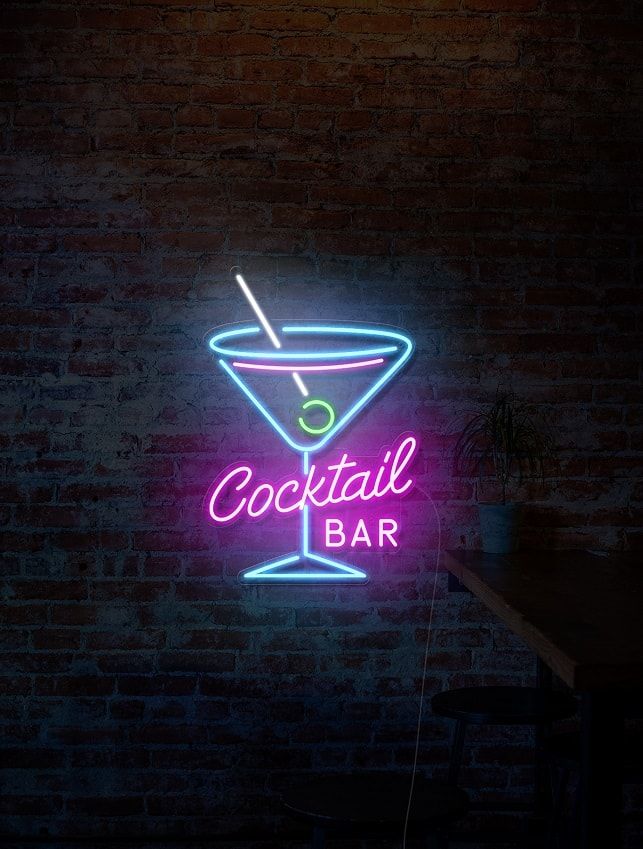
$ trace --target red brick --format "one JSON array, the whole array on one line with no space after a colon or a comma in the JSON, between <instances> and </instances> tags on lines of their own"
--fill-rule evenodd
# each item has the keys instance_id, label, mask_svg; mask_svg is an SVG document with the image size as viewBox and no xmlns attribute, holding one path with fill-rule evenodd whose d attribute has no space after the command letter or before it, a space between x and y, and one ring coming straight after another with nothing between
<instances>
[{"instance_id":1,"label":"red brick","mask_svg":"<svg viewBox=\"0 0 643 849\"><path fill-rule=\"evenodd\" d=\"M89 136L85 132L69 133L64 133L49 129L42 131L14 131L14 142L24 151L35 153L41 152L63 154L85 154L89 152L90 144Z\"/></svg>"},{"instance_id":2,"label":"red brick","mask_svg":"<svg viewBox=\"0 0 643 849\"><path fill-rule=\"evenodd\" d=\"M74 29L76 25L76 14L73 10L51 9L37 9L21 10L15 9L5 9L3 16L3 25L8 29L28 30L33 29Z\"/></svg>"},{"instance_id":3,"label":"red brick","mask_svg":"<svg viewBox=\"0 0 643 849\"><path fill-rule=\"evenodd\" d=\"M153 30L158 26L159 18L158 12L153 9L142 9L100 10L82 9L79 14L79 24L81 28L90 28L113 30L127 30L132 29Z\"/></svg>"},{"instance_id":4,"label":"red brick","mask_svg":"<svg viewBox=\"0 0 643 849\"><path fill-rule=\"evenodd\" d=\"M386 237L339 235L320 235L315 238L315 246L319 252L337 255L354 256L362 255L366 250L370 256L388 255L390 251L390 240Z\"/></svg>"},{"instance_id":5,"label":"red brick","mask_svg":"<svg viewBox=\"0 0 643 849\"><path fill-rule=\"evenodd\" d=\"M68 236L64 237L63 244L66 250L70 251L113 252L121 253L136 252L140 251L141 244L140 237L136 235L116 234L108 235L84 235Z\"/></svg>"},{"instance_id":6,"label":"red brick","mask_svg":"<svg viewBox=\"0 0 643 849\"><path fill-rule=\"evenodd\" d=\"M127 545L127 534L119 531L83 532L76 531L72 532L62 532L51 535L50 539L53 546L69 551L116 550L124 550Z\"/></svg>"},{"instance_id":7,"label":"red brick","mask_svg":"<svg viewBox=\"0 0 643 849\"><path fill-rule=\"evenodd\" d=\"M124 96L128 101L136 103L169 103L171 104L178 103L182 104L189 99L189 90L187 86L175 85L141 84L143 85L135 85L125 86L124 91Z\"/></svg>"},{"instance_id":8,"label":"red brick","mask_svg":"<svg viewBox=\"0 0 643 849\"><path fill-rule=\"evenodd\" d=\"M267 111L259 113L258 126L261 128L287 129L293 126L293 116L291 112L284 110L275 110L273 111Z\"/></svg>"},{"instance_id":9,"label":"red brick","mask_svg":"<svg viewBox=\"0 0 643 849\"><path fill-rule=\"evenodd\" d=\"M34 649L54 650L58 649L63 650L72 650L80 648L80 635L78 631L74 631L67 629L39 629L34 632L32 639Z\"/></svg>"},{"instance_id":10,"label":"red brick","mask_svg":"<svg viewBox=\"0 0 643 849\"><path fill-rule=\"evenodd\" d=\"M468 73L469 85L502 89L504 88L525 87L531 90L545 88L547 83L545 75L541 71L532 69L515 69L471 68Z\"/></svg>"},{"instance_id":11,"label":"red brick","mask_svg":"<svg viewBox=\"0 0 643 849\"><path fill-rule=\"evenodd\" d=\"M52 606L51 611L51 620L53 625L91 625L96 621L97 613L97 607L85 604L57 604Z\"/></svg>"},{"instance_id":12,"label":"red brick","mask_svg":"<svg viewBox=\"0 0 643 849\"><path fill-rule=\"evenodd\" d=\"M522 17L500 16L499 21L499 32L501 37L509 37L524 36L529 38L558 39L573 39L577 31L577 22L566 18L556 18L551 16L541 17L520 16Z\"/></svg>"},{"instance_id":13,"label":"red brick","mask_svg":"<svg viewBox=\"0 0 643 849\"><path fill-rule=\"evenodd\" d=\"M299 36L296 37L279 38L277 45L279 52L284 55L311 57L346 57L352 54L353 46L349 39L318 36Z\"/></svg>"},{"instance_id":14,"label":"red brick","mask_svg":"<svg viewBox=\"0 0 643 849\"><path fill-rule=\"evenodd\" d=\"M74 816L103 817L130 817L136 815L142 815L144 811L144 801L142 797L129 795L125 796L108 798L102 797L87 797L71 799L68 803L69 812Z\"/></svg>"},{"instance_id":15,"label":"red brick","mask_svg":"<svg viewBox=\"0 0 643 849\"><path fill-rule=\"evenodd\" d=\"M16 108L14 115L14 126L45 126L51 122L52 118L52 111L46 107L38 106Z\"/></svg>"},{"instance_id":16,"label":"red brick","mask_svg":"<svg viewBox=\"0 0 643 849\"><path fill-rule=\"evenodd\" d=\"M322 185L313 189L311 193L311 200L323 203L331 203L351 205L387 206L389 202L389 192L383 189L366 186L356 187L339 185L326 187Z\"/></svg>"},{"instance_id":17,"label":"red brick","mask_svg":"<svg viewBox=\"0 0 643 849\"><path fill-rule=\"evenodd\" d=\"M464 0L464 8L471 11L488 12L528 12L537 11L540 6L540 0L502 0L498 3L497 0Z\"/></svg>"},{"instance_id":18,"label":"red brick","mask_svg":"<svg viewBox=\"0 0 643 849\"><path fill-rule=\"evenodd\" d=\"M326 134L332 129L333 117L328 111L308 109L303 109L298 111L297 124L297 129L318 134ZM310 149L310 141L308 141L308 146Z\"/></svg>"},{"instance_id":19,"label":"red brick","mask_svg":"<svg viewBox=\"0 0 643 849\"><path fill-rule=\"evenodd\" d=\"M328 106L347 106L351 104L355 96L353 90L347 87L340 88L336 86L321 87L317 86L278 86L275 95L278 103L309 104Z\"/></svg>"},{"instance_id":20,"label":"red brick","mask_svg":"<svg viewBox=\"0 0 643 849\"><path fill-rule=\"evenodd\" d=\"M386 76L386 68L371 63L367 64L358 64L350 62L343 62L339 63L328 61L322 62L308 62L306 68L306 78L308 82L319 83L347 82L358 83L384 83Z\"/></svg>"},{"instance_id":21,"label":"red brick","mask_svg":"<svg viewBox=\"0 0 643 849\"><path fill-rule=\"evenodd\" d=\"M204 538L199 537L198 535L172 531L158 532L138 532L134 534L134 549L146 551L175 551L184 549L189 551L202 550L208 547L208 541Z\"/></svg>"},{"instance_id":22,"label":"red brick","mask_svg":"<svg viewBox=\"0 0 643 849\"><path fill-rule=\"evenodd\" d=\"M62 796L26 796L15 794L6 794L0 802L0 813L19 817L62 816L63 800ZM46 758L43 758L42 767L48 768L51 762L47 762Z\"/></svg>"},{"instance_id":23,"label":"red brick","mask_svg":"<svg viewBox=\"0 0 643 849\"><path fill-rule=\"evenodd\" d=\"M16 625L42 625L46 624L47 618L47 611L44 605L29 605L21 604L16 606L5 605L2 611L0 611L0 621L7 624Z\"/></svg>"},{"instance_id":24,"label":"red brick","mask_svg":"<svg viewBox=\"0 0 643 849\"><path fill-rule=\"evenodd\" d=\"M484 17L464 16L460 17L443 15L445 16L426 16L418 17L417 23L418 31L433 38L458 39L464 39L479 38L485 36L490 32L492 25L491 19Z\"/></svg>"},{"instance_id":25,"label":"red brick","mask_svg":"<svg viewBox=\"0 0 643 849\"><path fill-rule=\"evenodd\" d=\"M617 39L620 41L625 41L640 42L643 32L643 28L639 20L632 21L615 19L611 14L608 18L596 18L593 20L582 21L580 29L580 36L581 40L597 40L604 41L610 39Z\"/></svg>"},{"instance_id":26,"label":"red brick","mask_svg":"<svg viewBox=\"0 0 643 849\"><path fill-rule=\"evenodd\" d=\"M256 119L256 114L254 111L241 109L217 109L216 116L217 123L220 128L249 128L254 126Z\"/></svg>"},{"instance_id":27,"label":"red brick","mask_svg":"<svg viewBox=\"0 0 643 849\"><path fill-rule=\"evenodd\" d=\"M267 12L255 12L249 16L249 26L253 29L282 31L295 30L299 31L312 30L318 31L325 29L329 22L328 15L318 12L307 12L295 11L277 12L269 11Z\"/></svg>"},{"instance_id":28,"label":"red brick","mask_svg":"<svg viewBox=\"0 0 643 849\"><path fill-rule=\"evenodd\" d=\"M343 229L350 225L351 218L348 212L303 209L295 207L276 206L273 208L272 223L277 227L287 227L323 229Z\"/></svg>"},{"instance_id":29,"label":"red brick","mask_svg":"<svg viewBox=\"0 0 643 849\"><path fill-rule=\"evenodd\" d=\"M236 105L240 103L249 104L263 104L271 99L272 89L266 85L231 85L209 86L196 85L192 87L191 97L194 102L201 103L212 103Z\"/></svg>"},{"instance_id":30,"label":"red brick","mask_svg":"<svg viewBox=\"0 0 643 849\"><path fill-rule=\"evenodd\" d=\"M213 126L214 122L214 113L210 107L184 106L177 111L176 116L176 121L178 125L185 126Z\"/></svg>"},{"instance_id":31,"label":"red brick","mask_svg":"<svg viewBox=\"0 0 643 849\"><path fill-rule=\"evenodd\" d=\"M269 37L256 34L236 34L232 35L201 36L196 39L196 50L197 54L216 58L223 55L227 56L266 55L271 54L273 49L273 40Z\"/></svg>"},{"instance_id":32,"label":"red brick","mask_svg":"<svg viewBox=\"0 0 643 849\"><path fill-rule=\"evenodd\" d=\"M374 33L383 34L406 33L410 32L413 20L411 15L402 14L340 13L337 20L337 24L339 32L360 33Z\"/></svg>"},{"instance_id":33,"label":"red brick","mask_svg":"<svg viewBox=\"0 0 643 849\"><path fill-rule=\"evenodd\" d=\"M87 589L85 583L81 578L75 581L63 581L53 580L49 581L27 580L14 581L12 585L12 592L16 598L25 600L34 599L65 600L80 600L87 597Z\"/></svg>"},{"instance_id":34,"label":"red brick","mask_svg":"<svg viewBox=\"0 0 643 849\"><path fill-rule=\"evenodd\" d=\"M3 752L3 758L5 767L12 768L21 768L25 769L34 768L38 769L49 768L60 768L64 763L64 754L52 748L28 748L24 747L15 749L7 747Z\"/></svg>"},{"instance_id":35,"label":"red brick","mask_svg":"<svg viewBox=\"0 0 643 849\"><path fill-rule=\"evenodd\" d=\"M193 11L191 17L192 30L197 31L202 30L235 32L243 28L243 16L236 12L213 10L209 11ZM155 0L161 5L165 5L165 0ZM137 0L137 2L142 2L142 0Z\"/></svg>"},{"instance_id":36,"label":"red brick","mask_svg":"<svg viewBox=\"0 0 643 849\"><path fill-rule=\"evenodd\" d=\"M229 237L229 247L231 251L244 250L255 251L260 253L291 254L301 252L305 246L305 239L303 235L298 233L294 234L292 232L280 234L271 229L264 231L254 230L249 234L245 229L241 231L231 231Z\"/></svg>"},{"instance_id":37,"label":"red brick","mask_svg":"<svg viewBox=\"0 0 643 849\"><path fill-rule=\"evenodd\" d=\"M360 131L367 130L371 125L373 118L372 114L367 111L354 110L352 111L344 111L336 118L336 126L338 130L345 131Z\"/></svg>"},{"instance_id":38,"label":"red brick","mask_svg":"<svg viewBox=\"0 0 643 849\"><path fill-rule=\"evenodd\" d=\"M252 635L248 632L213 629L207 629L205 630L195 630L186 632L181 641L181 646L183 649L198 650L206 649L210 650L217 649L249 649Z\"/></svg>"},{"instance_id":39,"label":"red brick","mask_svg":"<svg viewBox=\"0 0 643 849\"><path fill-rule=\"evenodd\" d=\"M275 80L281 82L286 80L293 81L300 81L303 73L303 68L301 63L295 61L281 60L264 60L255 58L251 60L245 60L238 65L239 70L237 76L242 80L246 81L263 80Z\"/></svg>"},{"instance_id":40,"label":"red brick","mask_svg":"<svg viewBox=\"0 0 643 849\"><path fill-rule=\"evenodd\" d=\"M161 234L159 240L162 245L173 248L180 251L200 251L215 252L219 250L223 244L224 240L223 234L215 233L198 233L177 232L171 233Z\"/></svg>"},{"instance_id":41,"label":"red brick","mask_svg":"<svg viewBox=\"0 0 643 849\"><path fill-rule=\"evenodd\" d=\"M455 41L445 43L441 48L441 54L444 59L452 61L477 62L516 62L519 57L519 46L514 42L508 40L496 41L487 40L482 42Z\"/></svg>"},{"instance_id":42,"label":"red brick","mask_svg":"<svg viewBox=\"0 0 643 849\"><path fill-rule=\"evenodd\" d=\"M231 761L231 756L220 747L216 749L202 747L175 751L169 750L153 752L152 762L156 769L205 770L219 770L229 768Z\"/></svg>"},{"instance_id":43,"label":"red brick","mask_svg":"<svg viewBox=\"0 0 643 849\"><path fill-rule=\"evenodd\" d=\"M238 184L232 186L232 197L236 200L250 202L276 202L280 203L295 202L304 202L306 198L305 188L288 183L256 181L251 184Z\"/></svg>"}]
</instances>

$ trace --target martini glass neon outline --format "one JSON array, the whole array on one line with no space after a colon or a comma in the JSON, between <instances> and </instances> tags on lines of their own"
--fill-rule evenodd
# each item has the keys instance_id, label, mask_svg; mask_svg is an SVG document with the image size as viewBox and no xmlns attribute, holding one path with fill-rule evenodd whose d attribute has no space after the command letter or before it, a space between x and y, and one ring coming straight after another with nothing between
<instances>
[{"instance_id":1,"label":"martini glass neon outline","mask_svg":"<svg viewBox=\"0 0 643 849\"><path fill-rule=\"evenodd\" d=\"M280 328L285 336L318 334L332 336L365 337L372 341L368 346L356 349L326 351L255 350L235 347L238 341L259 336L261 332L259 325L249 322L230 329L222 329L208 337L208 346L216 354L221 355L217 362L288 446L302 455L302 474L307 475L310 468L310 454L318 452L356 417L359 413L407 362L413 351L413 342L407 335L392 329L347 323L334 324L303 322L299 324L288 323ZM384 355L399 354L380 376L335 422L319 439L311 444L303 444L295 441L268 408L225 361L242 358L246 364L234 362L235 366L254 370L268 370L280 373L290 372L294 363L305 364L302 368L311 371L319 371L365 367L384 362ZM327 581L365 581L369 577L362 570L337 560L326 557L310 550L310 508L306 505L302 511L300 551L245 569L239 576L240 580L256 582ZM278 572L279 568L289 566L301 560L310 560L332 568L333 572ZM229 340L233 342L234 348L224 345ZM383 342L375 347L375 339ZM273 361L284 364L270 366ZM332 361L332 365L324 365L324 361ZM253 363L256 359L264 362Z\"/></svg>"}]
</instances>

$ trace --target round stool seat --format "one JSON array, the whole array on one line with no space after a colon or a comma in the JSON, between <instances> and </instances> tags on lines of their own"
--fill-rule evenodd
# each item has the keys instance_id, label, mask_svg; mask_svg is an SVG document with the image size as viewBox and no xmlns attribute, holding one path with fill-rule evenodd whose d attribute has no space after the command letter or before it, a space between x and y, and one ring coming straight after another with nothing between
<instances>
[{"instance_id":1,"label":"round stool seat","mask_svg":"<svg viewBox=\"0 0 643 849\"><path fill-rule=\"evenodd\" d=\"M304 819L312 825L323 828L331 828L335 826L354 827L399 827L403 825L406 814L410 785L410 775L369 774L325 776L313 780L284 794L283 801L289 813ZM437 826L445 824L466 813L468 806L468 798L462 790L416 776L410 822L414 825Z\"/></svg>"},{"instance_id":2,"label":"round stool seat","mask_svg":"<svg viewBox=\"0 0 643 849\"><path fill-rule=\"evenodd\" d=\"M449 690L433 696L431 703L434 714L474 724L533 725L547 724L555 720L567 718L576 713L576 700L569 694L539 688L508 686L483 686Z\"/></svg>"}]
</instances>

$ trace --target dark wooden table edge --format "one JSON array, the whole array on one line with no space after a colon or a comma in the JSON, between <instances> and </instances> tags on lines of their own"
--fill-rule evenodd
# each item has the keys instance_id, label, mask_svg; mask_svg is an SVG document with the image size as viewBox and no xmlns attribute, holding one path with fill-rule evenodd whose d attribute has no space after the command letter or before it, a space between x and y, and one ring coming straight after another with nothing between
<instances>
[{"instance_id":1,"label":"dark wooden table edge","mask_svg":"<svg viewBox=\"0 0 643 849\"><path fill-rule=\"evenodd\" d=\"M509 608L500 596L464 564L459 561L455 553L447 550L443 552L443 562L446 570L477 597L521 638L562 681L575 690L581 689L576 674L578 666L565 656L535 628L523 618L519 623L519 628L516 628L516 615L514 611L508 616ZM502 564L503 558L497 554L497 562Z\"/></svg>"},{"instance_id":2,"label":"dark wooden table edge","mask_svg":"<svg viewBox=\"0 0 643 849\"><path fill-rule=\"evenodd\" d=\"M483 553L470 550L460 549L451 551L446 549L443 553L443 565L447 572L463 586L478 598L533 650L540 659L566 684L572 689L580 693L589 691L618 690L624 692L643 692L643 665L638 676L631 673L624 679L617 673L611 678L605 667L600 665L579 664L562 651L537 628L533 626L525 619L517 615L492 588L464 563L460 562L459 555L464 556ZM483 555L497 564L509 564L506 558L501 555Z\"/></svg>"}]
</instances>

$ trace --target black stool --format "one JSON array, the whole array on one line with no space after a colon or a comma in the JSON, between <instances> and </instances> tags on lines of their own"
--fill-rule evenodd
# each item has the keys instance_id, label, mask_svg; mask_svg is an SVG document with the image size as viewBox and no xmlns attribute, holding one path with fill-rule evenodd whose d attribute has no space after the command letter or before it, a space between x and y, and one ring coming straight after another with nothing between
<instances>
[{"instance_id":1,"label":"black stool","mask_svg":"<svg viewBox=\"0 0 643 849\"><path fill-rule=\"evenodd\" d=\"M578 730L553 734L546 738L543 745L545 755L553 767L557 767L560 772L559 779L556 783L552 773L553 807L551 821L550 846L560 845L557 835L562 819L565 800L571 772L580 772L581 758L581 737ZM640 730L633 730L625 733L623 741L623 767L622 778L623 784L636 784L643 783L643 736ZM573 818L575 825L578 818L578 797L576 796L573 808Z\"/></svg>"},{"instance_id":2,"label":"black stool","mask_svg":"<svg viewBox=\"0 0 643 849\"><path fill-rule=\"evenodd\" d=\"M335 831L345 835L356 834L364 838L370 831L374 837L387 832L398 833L401 839L407 808L410 785L410 775L388 774L379 773L320 777L284 794L283 803L290 814L308 823L312 828L312 849L323 849L327 833ZM426 834L429 846L441 849L449 844L443 831L444 827L468 811L468 798L462 790L416 776L409 832Z\"/></svg>"},{"instance_id":3,"label":"black stool","mask_svg":"<svg viewBox=\"0 0 643 849\"><path fill-rule=\"evenodd\" d=\"M576 713L576 702L572 695L541 688L506 686L490 686L454 689L435 695L431 701L433 713L456 720L449 766L448 781L451 786L457 784L467 726L472 724L545 726L556 720L567 718Z\"/></svg>"}]
</instances>

